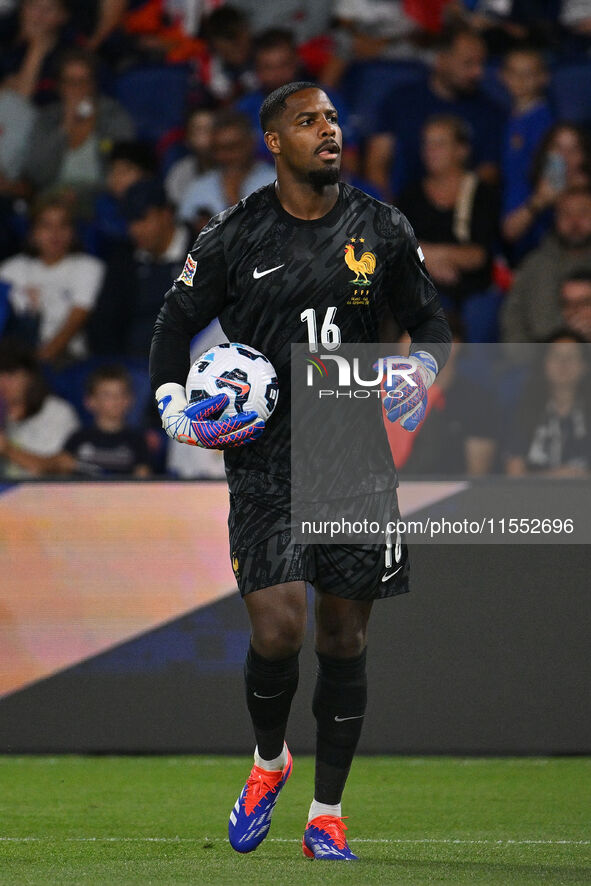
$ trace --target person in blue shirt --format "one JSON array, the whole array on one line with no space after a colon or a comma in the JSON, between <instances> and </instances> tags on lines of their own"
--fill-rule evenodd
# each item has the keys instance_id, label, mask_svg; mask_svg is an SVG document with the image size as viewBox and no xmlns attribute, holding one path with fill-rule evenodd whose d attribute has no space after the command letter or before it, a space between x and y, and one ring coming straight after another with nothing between
<instances>
[{"instance_id":1,"label":"person in blue shirt","mask_svg":"<svg viewBox=\"0 0 591 886\"><path fill-rule=\"evenodd\" d=\"M498 180L501 150L501 136L505 115L502 109L482 93L480 88L486 56L486 48L483 40L477 33L463 26L445 33L429 77L388 95L385 100L378 115L376 131L369 140L366 159L366 178L379 188L385 199L398 195L404 187L420 179L423 172L421 161L421 131L426 120L433 115L448 114L460 117L469 125L471 132L473 166L481 178L493 184Z\"/></svg>"},{"instance_id":2,"label":"person in blue shirt","mask_svg":"<svg viewBox=\"0 0 591 886\"><path fill-rule=\"evenodd\" d=\"M522 47L508 52L503 61L501 76L511 98L512 110L504 129L502 163L503 198L502 203L503 231L504 237L511 245L510 254L513 261L517 261L528 251L537 245L545 228L529 201L532 196L531 171L534 157L543 138L554 122L554 116L545 95L548 79L548 73L543 54L534 48ZM542 202L542 194L538 194L540 209Z\"/></svg>"}]
</instances>

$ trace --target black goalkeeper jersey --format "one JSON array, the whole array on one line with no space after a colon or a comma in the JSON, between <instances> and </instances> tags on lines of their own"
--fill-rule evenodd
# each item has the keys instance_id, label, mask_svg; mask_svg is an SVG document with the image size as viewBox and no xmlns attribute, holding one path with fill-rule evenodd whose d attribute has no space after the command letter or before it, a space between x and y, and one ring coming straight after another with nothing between
<instances>
[{"instance_id":1,"label":"black goalkeeper jersey","mask_svg":"<svg viewBox=\"0 0 591 886\"><path fill-rule=\"evenodd\" d=\"M337 307L330 320L339 327L342 343L380 342L386 321L393 316L400 328L409 330L417 343L434 342L430 349L441 367L448 357L450 333L410 224L396 208L385 204L342 182L336 204L323 218L304 221L288 214L281 206L273 185L264 187L212 219L196 240L184 271L167 294L156 323L150 359L150 372L154 389L167 382L186 383L190 339L217 316L228 339L259 349L275 366L279 383L279 400L262 436L252 444L226 451L225 458L230 489L232 493L284 490L290 485L290 371L291 343L309 343L309 324L301 319L302 313L314 308L319 332L329 307ZM384 458L391 467L381 472L381 485L396 485L395 474L384 431ZM358 477L375 474L371 467L358 463Z\"/></svg>"}]
</instances>

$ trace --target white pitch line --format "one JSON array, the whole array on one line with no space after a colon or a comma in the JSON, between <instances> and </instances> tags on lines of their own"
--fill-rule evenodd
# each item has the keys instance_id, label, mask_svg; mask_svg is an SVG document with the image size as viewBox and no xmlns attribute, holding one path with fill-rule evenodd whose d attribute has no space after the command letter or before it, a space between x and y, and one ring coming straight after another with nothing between
<instances>
[{"instance_id":1,"label":"white pitch line","mask_svg":"<svg viewBox=\"0 0 591 886\"><path fill-rule=\"evenodd\" d=\"M352 842L357 843L392 844L437 844L460 845L484 845L501 846L524 845L591 845L591 840L534 840L530 839L518 840L513 839L503 840L479 839L413 838L352 838ZM223 843L227 842L226 838L154 837L65 837L61 838L34 836L13 837L7 836L0 836L0 842L100 842L144 842L167 843ZM277 843L300 843L300 839L288 838L268 838L266 842Z\"/></svg>"}]
</instances>

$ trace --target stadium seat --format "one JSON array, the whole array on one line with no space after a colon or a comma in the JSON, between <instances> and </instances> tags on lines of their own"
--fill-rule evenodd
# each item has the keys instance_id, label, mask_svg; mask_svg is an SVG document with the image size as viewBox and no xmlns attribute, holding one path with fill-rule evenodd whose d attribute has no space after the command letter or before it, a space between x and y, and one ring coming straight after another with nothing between
<instances>
[{"instance_id":1,"label":"stadium seat","mask_svg":"<svg viewBox=\"0 0 591 886\"><path fill-rule=\"evenodd\" d=\"M557 67L552 76L549 90L550 98L558 119L576 123L587 123L591 121L591 61Z\"/></svg>"},{"instance_id":2,"label":"stadium seat","mask_svg":"<svg viewBox=\"0 0 591 886\"><path fill-rule=\"evenodd\" d=\"M186 103L189 75L189 68L184 64L174 66L159 66L138 68L125 72L118 77L115 86L115 95L133 118L137 131L137 138L155 143L166 133L175 128L183 126L186 112Z\"/></svg>"}]
</instances>

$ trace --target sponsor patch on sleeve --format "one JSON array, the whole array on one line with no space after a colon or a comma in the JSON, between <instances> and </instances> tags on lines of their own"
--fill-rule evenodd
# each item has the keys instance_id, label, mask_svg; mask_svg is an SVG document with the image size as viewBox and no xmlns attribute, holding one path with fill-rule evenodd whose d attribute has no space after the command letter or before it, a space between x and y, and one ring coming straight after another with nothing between
<instances>
[{"instance_id":1,"label":"sponsor patch on sleeve","mask_svg":"<svg viewBox=\"0 0 591 886\"><path fill-rule=\"evenodd\" d=\"M421 247L419 245L417 248L417 252L420 260L423 262L425 261L424 255Z\"/></svg>"},{"instance_id":2,"label":"sponsor patch on sleeve","mask_svg":"<svg viewBox=\"0 0 591 886\"><path fill-rule=\"evenodd\" d=\"M183 282L189 286L193 286L193 280L197 266L197 262L188 254L184 267L180 275L177 279L178 282Z\"/></svg>"}]
</instances>

